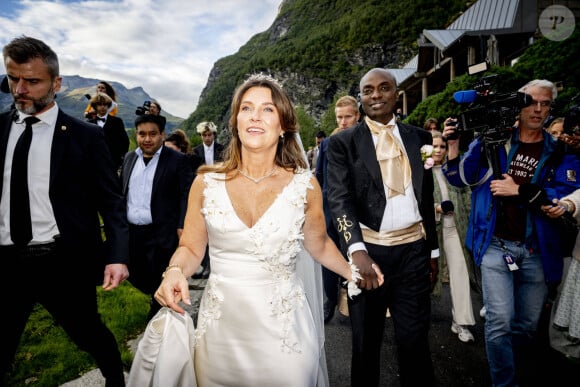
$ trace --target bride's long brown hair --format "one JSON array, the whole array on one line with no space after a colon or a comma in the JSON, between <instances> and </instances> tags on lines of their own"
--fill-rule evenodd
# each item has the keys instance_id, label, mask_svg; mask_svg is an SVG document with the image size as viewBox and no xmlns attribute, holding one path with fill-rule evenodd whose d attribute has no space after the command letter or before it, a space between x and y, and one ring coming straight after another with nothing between
<instances>
[{"instance_id":1,"label":"bride's long brown hair","mask_svg":"<svg viewBox=\"0 0 580 387\"><path fill-rule=\"evenodd\" d=\"M213 165L204 165L199 168L198 173L214 172L225 173L235 170L241 166L241 143L239 138L237 117L243 96L251 87L264 87L270 89L273 102L278 112L280 124L284 134L279 140L274 161L277 166L295 171L299 168L307 169L307 165L296 137L299 129L295 109L288 95L282 88L278 81L268 75L256 74L251 76L236 89L232 102L230 112L229 126L232 134L230 142L224 151L224 161Z\"/></svg>"}]
</instances>

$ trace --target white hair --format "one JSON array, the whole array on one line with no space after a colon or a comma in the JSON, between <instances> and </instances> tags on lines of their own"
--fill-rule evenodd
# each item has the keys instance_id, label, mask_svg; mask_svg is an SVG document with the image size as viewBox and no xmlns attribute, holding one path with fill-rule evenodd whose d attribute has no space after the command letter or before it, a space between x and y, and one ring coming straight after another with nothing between
<instances>
[{"instance_id":1,"label":"white hair","mask_svg":"<svg viewBox=\"0 0 580 387\"><path fill-rule=\"evenodd\" d=\"M543 89L550 90L552 95L552 101L553 101L557 98L558 92L556 87L554 83L548 80L542 79L536 79L529 82L518 90L520 92L526 92L527 89L531 87L538 87Z\"/></svg>"},{"instance_id":2,"label":"white hair","mask_svg":"<svg viewBox=\"0 0 580 387\"><path fill-rule=\"evenodd\" d=\"M202 122L197 125L196 130L197 128L197 133L201 134L208 130L214 132L212 133L217 133L217 129L216 125L212 122L211 121L209 122Z\"/></svg>"}]
</instances>

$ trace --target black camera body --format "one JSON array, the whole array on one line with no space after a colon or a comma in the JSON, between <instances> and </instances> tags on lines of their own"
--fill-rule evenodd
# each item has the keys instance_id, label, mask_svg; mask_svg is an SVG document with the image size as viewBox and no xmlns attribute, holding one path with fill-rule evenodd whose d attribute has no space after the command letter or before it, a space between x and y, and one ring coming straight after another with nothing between
<instances>
[{"instance_id":1,"label":"black camera body","mask_svg":"<svg viewBox=\"0 0 580 387\"><path fill-rule=\"evenodd\" d=\"M573 105L569 108L568 113L564 116L563 132L570 135L580 135L580 124L579 120L580 114L580 107L579 103L580 98L580 94L577 94L572 100Z\"/></svg>"},{"instance_id":2,"label":"black camera body","mask_svg":"<svg viewBox=\"0 0 580 387\"><path fill-rule=\"evenodd\" d=\"M481 136L484 144L498 144L503 143L509 139L512 133L514 123L521 108L528 106L532 103L532 97L522 92L500 93L495 92L498 75L494 74L479 79L473 86L473 90L459 91L454 94L454 100L460 104L469 103L468 109L459 116L455 123L455 133L447 138L452 139L456 138L463 132L472 132L474 137Z\"/></svg>"},{"instance_id":3,"label":"black camera body","mask_svg":"<svg viewBox=\"0 0 580 387\"><path fill-rule=\"evenodd\" d=\"M135 112L136 115L140 115L149 114L150 104L151 106L151 101L147 100L145 100L142 106L138 107L137 108Z\"/></svg>"}]
</instances>

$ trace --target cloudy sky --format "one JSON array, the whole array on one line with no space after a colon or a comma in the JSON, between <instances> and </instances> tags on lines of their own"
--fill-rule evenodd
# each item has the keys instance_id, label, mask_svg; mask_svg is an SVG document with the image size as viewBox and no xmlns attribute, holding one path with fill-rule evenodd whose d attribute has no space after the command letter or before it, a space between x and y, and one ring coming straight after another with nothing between
<instances>
[{"instance_id":1,"label":"cloudy sky","mask_svg":"<svg viewBox=\"0 0 580 387\"><path fill-rule=\"evenodd\" d=\"M0 43L2 47L13 38L23 34L44 40L59 56L61 75L73 75L119 82L129 88L142 86L146 92L161 103L163 110L185 119L195 109L201 92L206 83L213 64L220 58L233 54L254 35L269 28L275 19L281 0L58 0L54 1L32 0L0 0ZM0 61L0 75L5 73L4 63Z\"/></svg>"}]
</instances>

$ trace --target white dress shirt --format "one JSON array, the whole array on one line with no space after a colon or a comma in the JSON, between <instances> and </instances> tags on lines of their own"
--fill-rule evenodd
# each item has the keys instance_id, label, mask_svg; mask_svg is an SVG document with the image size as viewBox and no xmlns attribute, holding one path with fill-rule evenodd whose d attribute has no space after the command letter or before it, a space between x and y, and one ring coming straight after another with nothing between
<instances>
[{"instance_id":1,"label":"white dress shirt","mask_svg":"<svg viewBox=\"0 0 580 387\"><path fill-rule=\"evenodd\" d=\"M139 157L137 159L129 180L127 200L127 217L130 224L139 225L147 225L152 223L151 207L150 209L153 181L158 163L159 157L163 147L160 147L148 164L145 164L142 151L139 147L135 151Z\"/></svg>"},{"instance_id":2,"label":"white dress shirt","mask_svg":"<svg viewBox=\"0 0 580 387\"><path fill-rule=\"evenodd\" d=\"M214 163L214 147L215 141L209 146L205 145L205 143L203 144L205 155L205 164L208 165L213 165Z\"/></svg>"},{"instance_id":3,"label":"white dress shirt","mask_svg":"<svg viewBox=\"0 0 580 387\"><path fill-rule=\"evenodd\" d=\"M379 231L393 231L403 229L409 227L414 224L422 221L412 183L405 187L405 195L397 195L387 200L385 209ZM396 140L400 142L401 149L406 152L395 117L386 125L394 125L393 134ZM367 250L363 243L353 243L349 248L349 252L361 250ZM431 257L435 258L439 256L439 249L431 251ZM373 134L372 136L375 148L379 137ZM385 190L385 197L388 197L388 188L383 182L383 187ZM365 224L360 223L361 228L368 228Z\"/></svg>"},{"instance_id":4,"label":"white dress shirt","mask_svg":"<svg viewBox=\"0 0 580 387\"><path fill-rule=\"evenodd\" d=\"M51 146L58 114L58 107L56 103L48 110L36 116L40 121L31 126L33 134L28 159L28 182L32 230L33 237L30 244L48 243L54 241L54 236L59 235L59 233L49 196L49 191L51 156ZM0 204L0 245L12 245L10 230L10 186L13 154L17 142L25 128L24 119L30 115L20 114L18 119L12 123L7 144L3 174L2 197ZM66 130L65 126L57 130Z\"/></svg>"}]
</instances>

